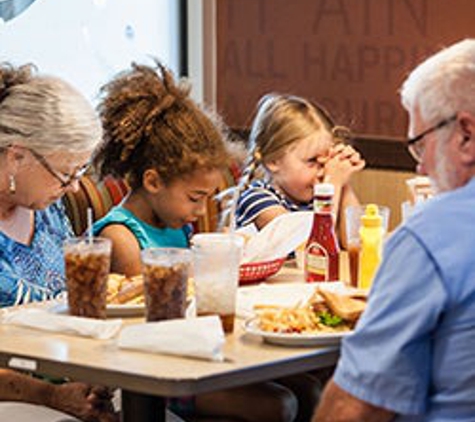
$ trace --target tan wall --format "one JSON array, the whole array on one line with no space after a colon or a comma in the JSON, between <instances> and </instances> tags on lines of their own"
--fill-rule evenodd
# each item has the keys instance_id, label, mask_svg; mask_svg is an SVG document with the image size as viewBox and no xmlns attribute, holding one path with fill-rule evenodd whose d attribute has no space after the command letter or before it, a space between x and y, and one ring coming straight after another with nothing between
<instances>
[{"instance_id":1,"label":"tan wall","mask_svg":"<svg viewBox=\"0 0 475 422\"><path fill-rule=\"evenodd\" d=\"M236 128L247 128L259 97L271 91L288 92L306 97L322 104L331 112L338 123L351 127L354 132L388 136L405 136L407 122L405 113L399 102L398 90L408 71L425 57L443 46L464 38L475 36L474 0L381 0L375 1L337 0L216 0L216 98L219 111L230 126Z\"/></svg>"},{"instance_id":2,"label":"tan wall","mask_svg":"<svg viewBox=\"0 0 475 422\"><path fill-rule=\"evenodd\" d=\"M408 179L415 176L416 173L382 170L367 169L353 177L352 185L361 203L376 203L380 205L385 205L389 207L391 211L390 220L390 230L394 229L401 221L401 203L408 199L408 191L405 182Z\"/></svg>"}]
</instances>

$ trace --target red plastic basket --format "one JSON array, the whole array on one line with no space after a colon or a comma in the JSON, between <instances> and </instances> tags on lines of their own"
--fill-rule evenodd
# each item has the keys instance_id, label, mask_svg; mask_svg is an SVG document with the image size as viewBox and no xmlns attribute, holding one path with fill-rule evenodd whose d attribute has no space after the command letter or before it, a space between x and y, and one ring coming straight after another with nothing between
<instances>
[{"instance_id":1,"label":"red plastic basket","mask_svg":"<svg viewBox=\"0 0 475 422\"><path fill-rule=\"evenodd\" d=\"M270 261L247 263L240 266L240 284L246 284L261 281L273 275L278 272L284 263L286 258L280 258Z\"/></svg>"}]
</instances>

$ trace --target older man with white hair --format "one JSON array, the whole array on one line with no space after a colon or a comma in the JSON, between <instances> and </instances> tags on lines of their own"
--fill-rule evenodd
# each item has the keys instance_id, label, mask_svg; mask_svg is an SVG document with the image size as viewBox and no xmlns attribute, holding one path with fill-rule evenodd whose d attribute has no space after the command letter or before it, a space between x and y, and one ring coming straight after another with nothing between
<instances>
[{"instance_id":1,"label":"older man with white hair","mask_svg":"<svg viewBox=\"0 0 475 422\"><path fill-rule=\"evenodd\" d=\"M343 342L341 358L333 378L326 388L313 422L364 421L473 421L475 417L475 262L473 252L475 248L475 39L467 39L442 50L419 65L404 82L401 93L402 103L410 117L408 148L418 163L418 172L429 176L438 194L419 209L390 237L385 249L384 258L375 278L368 306L354 333Z\"/></svg>"}]
</instances>

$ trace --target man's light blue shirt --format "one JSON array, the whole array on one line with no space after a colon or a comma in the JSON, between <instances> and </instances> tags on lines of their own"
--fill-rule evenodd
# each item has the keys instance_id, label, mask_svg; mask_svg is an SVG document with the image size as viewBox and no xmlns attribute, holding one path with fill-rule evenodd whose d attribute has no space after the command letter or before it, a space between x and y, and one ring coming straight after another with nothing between
<instances>
[{"instance_id":1,"label":"man's light blue shirt","mask_svg":"<svg viewBox=\"0 0 475 422\"><path fill-rule=\"evenodd\" d=\"M389 409L399 414L397 421L475 421L475 179L464 187L438 196L427 203L390 237L385 248L384 258L375 278L368 307L358 324L355 333L343 341L342 355L335 374L335 382L351 395L377 406Z\"/></svg>"}]
</instances>

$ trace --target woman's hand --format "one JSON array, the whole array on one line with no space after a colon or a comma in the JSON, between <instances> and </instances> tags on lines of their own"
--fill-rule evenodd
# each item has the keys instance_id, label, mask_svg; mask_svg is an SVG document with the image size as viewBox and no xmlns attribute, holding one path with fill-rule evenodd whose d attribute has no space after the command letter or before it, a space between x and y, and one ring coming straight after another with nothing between
<instances>
[{"instance_id":1,"label":"woman's hand","mask_svg":"<svg viewBox=\"0 0 475 422\"><path fill-rule=\"evenodd\" d=\"M324 167L323 171L324 175L323 179L325 182L329 182L339 187L345 186L350 180L353 174L362 170L365 166L365 162L360 155L352 146L343 144L337 144L331 148L327 156L323 157L320 162Z\"/></svg>"},{"instance_id":2,"label":"woman's hand","mask_svg":"<svg viewBox=\"0 0 475 422\"><path fill-rule=\"evenodd\" d=\"M54 387L51 398L51 407L74 416L86 422L119 422L119 416L114 411L111 399L112 395L109 389L105 387L93 386L79 382L68 382Z\"/></svg>"}]
</instances>

